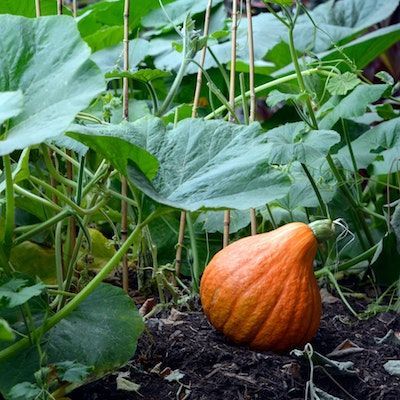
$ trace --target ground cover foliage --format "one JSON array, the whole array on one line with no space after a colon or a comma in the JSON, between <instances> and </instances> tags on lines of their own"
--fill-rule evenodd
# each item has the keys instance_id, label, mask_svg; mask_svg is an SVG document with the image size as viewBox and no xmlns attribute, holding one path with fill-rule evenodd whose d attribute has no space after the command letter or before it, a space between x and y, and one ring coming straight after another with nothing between
<instances>
[{"instance_id":1,"label":"ground cover foliage","mask_svg":"<svg viewBox=\"0 0 400 400\"><path fill-rule=\"evenodd\" d=\"M248 44L249 33L244 1L239 3L235 62L231 59L232 37L232 2L199 0L115 0L72 3L53 0L0 1L0 159L0 394L6 399L62 399L81 385L87 399L108 385L115 390L113 378L105 378L93 386L85 386L129 363L129 373L118 378L128 397L155 396L148 388L159 383L160 391L171 398L211 398L215 396L326 399L358 398L353 378L314 382L308 371L346 367L322 358L334 350L328 340L351 340L350 353L374 351L381 375L373 377L370 358L359 367L356 378L382 384L378 393L368 384L362 397L389 399L399 398L398 326L400 258L400 125L399 70L400 10L398 0L255 1L252 21L254 54ZM285 356L259 354L228 344L206 324L197 301L201 274L208 261L221 247L226 209L231 210L230 241L250 234L252 228L261 233L293 221L308 222L323 218L338 220L338 239L320 247L314 268L321 287L340 300L340 312L327 305L322 327L314 343ZM266 356L277 366L298 365L301 371L279 376L288 388L282 397L254 370L250 374L241 360ZM191 331L211 341L220 357L200 364L194 355L179 349L175 361L173 339L161 344L164 335L192 341ZM184 330L179 333L179 324L165 322L172 307L185 311ZM334 333L336 319L351 318L351 329L341 336ZM242 382L229 392L210 393L212 385L230 385L229 379ZM203 78L196 110L192 111L199 64ZM124 55L124 10L129 2L131 13L125 24L130 50ZM187 222L181 241L182 256L175 255L182 219ZM255 114L251 114L251 79L254 61ZM203 34L206 11L210 4L209 33ZM208 370L200 380L192 374L196 366ZM181 352L194 362L191 366L179 359ZM235 358L227 365L227 349L232 349ZM251 227L250 208L255 212L256 224ZM208 376L211 386L197 386ZM129 270L130 297L125 292ZM228 76L235 65L235 82ZM157 344L148 344L149 331ZM124 279L118 279L123 264ZM359 334L377 337L360 339ZM139 352L133 357L140 337Z\"/></svg>"}]
</instances>

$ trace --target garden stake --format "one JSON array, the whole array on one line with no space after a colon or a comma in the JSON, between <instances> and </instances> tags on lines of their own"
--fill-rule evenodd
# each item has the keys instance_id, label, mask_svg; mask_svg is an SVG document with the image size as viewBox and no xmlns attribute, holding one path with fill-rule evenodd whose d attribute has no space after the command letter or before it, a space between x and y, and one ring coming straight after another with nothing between
<instances>
[{"instance_id":1,"label":"garden stake","mask_svg":"<svg viewBox=\"0 0 400 400\"><path fill-rule=\"evenodd\" d=\"M35 5L36 17L40 17L41 15L41 9L40 0L35 0Z\"/></svg>"},{"instance_id":2,"label":"garden stake","mask_svg":"<svg viewBox=\"0 0 400 400\"><path fill-rule=\"evenodd\" d=\"M249 78L250 100L250 107L249 124L253 123L255 119L256 96L255 95L254 70L254 37L253 32L251 0L246 0L246 9L248 28L248 34L249 62ZM257 233L256 210L254 208L250 208L251 232L252 235L256 235Z\"/></svg>"},{"instance_id":3,"label":"garden stake","mask_svg":"<svg viewBox=\"0 0 400 400\"><path fill-rule=\"evenodd\" d=\"M77 0L73 0L72 2L72 6L73 16L75 19L77 16Z\"/></svg>"},{"instance_id":4,"label":"garden stake","mask_svg":"<svg viewBox=\"0 0 400 400\"><path fill-rule=\"evenodd\" d=\"M124 36L123 43L124 47L123 64L123 71L129 71L129 24L130 4L130 0L125 0L124 7ZM127 240L128 228L128 205L126 201L122 199L121 204L121 240L123 244ZM129 117L129 79L125 76L123 79L123 119L128 121ZM128 256L126 252L122 257L123 273L123 288L127 293L129 289L128 272ZM126 177L122 176L121 179L121 195L127 198L128 186Z\"/></svg>"},{"instance_id":5,"label":"garden stake","mask_svg":"<svg viewBox=\"0 0 400 400\"><path fill-rule=\"evenodd\" d=\"M230 78L229 99L229 103L233 111L235 107L235 85L236 63L236 56L237 34L237 19L238 15L237 4L237 0L234 0L232 10L231 40L231 61ZM230 210L225 210L224 215L223 245L225 248L229 243L230 217ZM235 120L233 112L229 112L229 121L232 122Z\"/></svg>"},{"instance_id":6,"label":"garden stake","mask_svg":"<svg viewBox=\"0 0 400 400\"><path fill-rule=\"evenodd\" d=\"M57 0L57 15L62 15L63 0Z\"/></svg>"},{"instance_id":7,"label":"garden stake","mask_svg":"<svg viewBox=\"0 0 400 400\"><path fill-rule=\"evenodd\" d=\"M175 271L177 276L179 276L181 267L182 259L182 253L186 221L186 212L182 210L180 217L180 222L178 238L175 261ZM200 65L198 70L196 84L191 117L196 119L197 115L197 111L199 103L202 81L202 67L204 66L207 49L205 44L201 53ZM212 0L209 0L208 3L205 16L203 34L206 38L208 36L210 19L212 6Z\"/></svg>"}]
</instances>

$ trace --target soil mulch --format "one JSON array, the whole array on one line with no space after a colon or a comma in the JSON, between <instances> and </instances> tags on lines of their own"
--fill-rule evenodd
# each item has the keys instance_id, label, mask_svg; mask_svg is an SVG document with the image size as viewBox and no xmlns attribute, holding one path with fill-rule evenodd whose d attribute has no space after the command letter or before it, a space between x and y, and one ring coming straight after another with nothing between
<instances>
[{"instance_id":1,"label":"soil mulch","mask_svg":"<svg viewBox=\"0 0 400 400\"><path fill-rule=\"evenodd\" d=\"M173 310L170 314L160 318L152 318L147 321L147 330L140 339L135 357L123 369L100 380L78 389L69 396L73 400L158 400L162 399L219 400L246 400L261 399L266 400L305 399L306 386L310 386L310 362L307 357L290 354L278 355L271 352L256 352L231 344L210 326L201 311L181 312ZM390 375L383 367L388 360L400 360L400 346L399 341L400 315L385 313L361 321L352 316L340 301L327 297L332 302L324 303L324 311L320 329L312 344L314 351L329 358L333 362L318 358L318 354L314 353L313 362L313 386L321 400L353 399L362 400L400 400L400 377ZM137 392L117 389L117 381L126 385L132 382L139 385Z\"/></svg>"}]
</instances>

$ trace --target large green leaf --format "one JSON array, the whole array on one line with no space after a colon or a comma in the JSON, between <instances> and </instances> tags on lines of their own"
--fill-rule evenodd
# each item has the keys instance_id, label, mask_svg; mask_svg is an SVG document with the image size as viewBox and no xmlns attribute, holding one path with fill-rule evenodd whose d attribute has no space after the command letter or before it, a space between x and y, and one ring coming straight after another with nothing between
<instances>
[{"instance_id":1,"label":"large green leaf","mask_svg":"<svg viewBox=\"0 0 400 400\"><path fill-rule=\"evenodd\" d=\"M83 38L85 38L94 34L98 31L106 29L110 27L123 26L123 16L125 0L113 0L111 1L103 1L97 2L86 7L80 11L79 23L78 25ZM130 0L130 5L131 13L129 21L130 29L135 29L139 27L141 22L141 18L146 15L152 10L160 8L160 4L159 0ZM174 0L163 0L162 4L166 5ZM46 0L50 2L55 0Z\"/></svg>"},{"instance_id":2,"label":"large green leaf","mask_svg":"<svg viewBox=\"0 0 400 400\"><path fill-rule=\"evenodd\" d=\"M29 0L0 0L0 14L10 14L19 15L27 17L36 17L35 1ZM57 2L53 0L40 0L40 10L42 16L51 15L57 15ZM70 10L63 6L63 13L70 14Z\"/></svg>"},{"instance_id":3,"label":"large green leaf","mask_svg":"<svg viewBox=\"0 0 400 400\"><path fill-rule=\"evenodd\" d=\"M386 50L396 43L400 40L400 24L396 24L390 26L375 30L364 35L359 38L337 48L319 53L318 56L322 61L331 61L335 64L337 59L342 59L345 54L354 64L357 68L362 69ZM280 69L270 74L274 77L278 77L294 72L294 67L290 59L285 66L279 65ZM340 63L336 67L342 71L348 71L350 67L345 63ZM307 62L314 62L316 58L306 57ZM271 69L270 69L265 73L268 75Z\"/></svg>"},{"instance_id":4,"label":"large green leaf","mask_svg":"<svg viewBox=\"0 0 400 400\"><path fill-rule=\"evenodd\" d=\"M0 154L7 154L16 149L22 149L31 145L40 143L52 137L62 134L72 121L78 112L88 106L91 100L104 89L104 80L95 64L89 60L90 50L80 37L73 18L63 16L53 16L34 19L8 15L0 15L0 51L2 55L0 59L0 91L12 91L21 90L24 96L24 105L21 113L10 120L10 127L6 139L0 142Z\"/></svg>"},{"instance_id":5,"label":"large green leaf","mask_svg":"<svg viewBox=\"0 0 400 400\"><path fill-rule=\"evenodd\" d=\"M137 340L144 328L143 320L139 315L136 307L133 302L122 289L108 284L102 284L68 316L60 322L45 335L42 342L42 350L46 352L48 363L52 364L67 361L75 361L94 368L91 378L98 378L111 371L125 364L133 355L136 349ZM5 396L13 386L21 382L34 382L33 373L38 370L40 366L36 346L17 354L11 359L0 363L0 392Z\"/></svg>"},{"instance_id":6,"label":"large green leaf","mask_svg":"<svg viewBox=\"0 0 400 400\"><path fill-rule=\"evenodd\" d=\"M296 48L302 51L307 49L316 52L321 52L327 50L332 47L332 42L339 42L344 39L354 37L354 35L375 24L389 17L395 10L399 4L398 0L389 1L385 0L330 0L317 7L310 13L318 29L314 26L306 15L300 16L295 33Z\"/></svg>"},{"instance_id":7,"label":"large green leaf","mask_svg":"<svg viewBox=\"0 0 400 400\"><path fill-rule=\"evenodd\" d=\"M6 92L0 92L0 125L8 119L16 116L22 111L23 103L23 95L21 91L17 90L18 91Z\"/></svg>"},{"instance_id":8,"label":"large green leaf","mask_svg":"<svg viewBox=\"0 0 400 400\"><path fill-rule=\"evenodd\" d=\"M360 85L353 90L350 94L343 98L334 97L330 100L333 107L320 122L319 126L323 129L331 129L341 118L346 119L350 119L361 116L366 112L368 105L380 99L383 94L387 89L388 85L380 84L382 85Z\"/></svg>"},{"instance_id":9,"label":"large green leaf","mask_svg":"<svg viewBox=\"0 0 400 400\"><path fill-rule=\"evenodd\" d=\"M164 9L158 8L145 15L142 19L142 25L146 28L165 29L172 28L173 24L178 25L184 22L189 11L193 15L205 11L209 0L199 0L195 1L191 0L177 0L172 3L165 6ZM222 2L224 0L213 0L213 6L214 6Z\"/></svg>"},{"instance_id":10,"label":"large green leaf","mask_svg":"<svg viewBox=\"0 0 400 400\"><path fill-rule=\"evenodd\" d=\"M400 25L399 23L376 30L364 35L357 39L343 46L339 49L335 49L328 52L320 54L320 58L325 61L333 61L343 57L343 53L351 60L353 61L357 68L362 69L391 46L400 41ZM346 69L349 67L342 63L337 67L340 69Z\"/></svg>"},{"instance_id":11,"label":"large green leaf","mask_svg":"<svg viewBox=\"0 0 400 400\"><path fill-rule=\"evenodd\" d=\"M92 56L92 60L96 62L96 63L103 72L104 73L118 69L122 69L123 57L123 48L122 43L112 47L106 48L102 50L95 52ZM138 39L134 39L129 42L129 65L131 69L135 68L146 56L149 50L149 42L143 39L139 38Z\"/></svg>"},{"instance_id":12,"label":"large green leaf","mask_svg":"<svg viewBox=\"0 0 400 400\"><path fill-rule=\"evenodd\" d=\"M332 146L340 141L340 136L337 132L329 130L309 130L303 122L297 123L289 123L268 131L268 137L267 156L270 163L275 164L287 164L293 161L298 161L308 165L326 156Z\"/></svg>"},{"instance_id":13,"label":"large green leaf","mask_svg":"<svg viewBox=\"0 0 400 400\"><path fill-rule=\"evenodd\" d=\"M140 161L134 165L128 165L128 176L141 190L155 201L174 207L192 210L203 208L231 208L244 209L260 206L270 201L283 197L288 192L289 178L279 168L269 166L267 159L268 152L267 136L262 130L259 124L255 123L248 127L233 124L222 121L205 121L198 119L187 119L180 122L176 128L165 128L160 119L152 118L143 118L132 123L116 125L94 125L86 126L74 125L73 130L80 133L79 139L89 146L90 135L94 135L96 140L102 136L110 141L102 152L105 157L110 157L106 152L112 152L124 160L125 155L111 151L112 141L125 140L147 151L159 160L159 168L157 176L151 181L142 174Z\"/></svg>"},{"instance_id":14,"label":"large green leaf","mask_svg":"<svg viewBox=\"0 0 400 400\"><path fill-rule=\"evenodd\" d=\"M156 201L175 207L190 210L205 208L226 208L245 209L263 205L268 202L282 197L288 192L289 178L277 168L270 167L267 160L268 150L267 137L257 123L247 127L220 121L205 121L198 119L187 119L180 122L176 128L148 130L147 135L133 137L142 146L159 159L160 166L158 174L152 182L144 178L136 168L128 165L128 176L141 190Z\"/></svg>"},{"instance_id":15,"label":"large green leaf","mask_svg":"<svg viewBox=\"0 0 400 400\"><path fill-rule=\"evenodd\" d=\"M79 141L94 150L112 163L115 168L119 170L122 174L126 174L127 164L133 162L139 170L140 169L145 176L151 179L155 176L158 168L158 160L144 149L134 144L133 136L141 135L146 128L139 123L129 123L123 122L118 125L105 124L103 125L90 125L86 126L80 125L72 125L70 126L68 135Z\"/></svg>"},{"instance_id":16,"label":"large green leaf","mask_svg":"<svg viewBox=\"0 0 400 400\"><path fill-rule=\"evenodd\" d=\"M358 168L366 168L372 164L373 169L373 173L378 175L391 173L400 170L400 117L384 122L370 129L355 140L351 144ZM338 157L344 167L353 171L350 154L347 146L338 151Z\"/></svg>"}]
</instances>

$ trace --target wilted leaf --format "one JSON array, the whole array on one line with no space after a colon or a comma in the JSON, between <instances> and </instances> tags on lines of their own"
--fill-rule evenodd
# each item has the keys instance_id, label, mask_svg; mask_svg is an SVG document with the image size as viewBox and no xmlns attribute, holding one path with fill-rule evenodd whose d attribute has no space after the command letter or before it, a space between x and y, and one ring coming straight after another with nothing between
<instances>
[{"instance_id":1,"label":"wilted leaf","mask_svg":"<svg viewBox=\"0 0 400 400\"><path fill-rule=\"evenodd\" d=\"M391 375L398 376L400 376L400 360L388 360L383 366L386 371L387 372Z\"/></svg>"}]
</instances>

